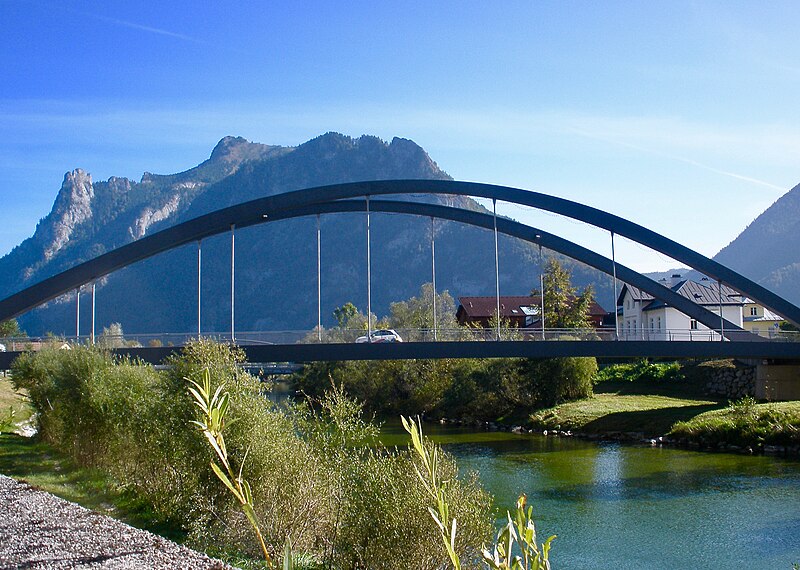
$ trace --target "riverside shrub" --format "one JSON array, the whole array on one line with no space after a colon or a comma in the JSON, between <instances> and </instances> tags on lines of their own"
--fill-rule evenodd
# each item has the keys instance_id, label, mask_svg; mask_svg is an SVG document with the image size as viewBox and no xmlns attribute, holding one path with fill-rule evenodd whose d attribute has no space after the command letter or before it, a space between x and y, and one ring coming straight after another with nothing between
<instances>
[{"instance_id":1,"label":"riverside shrub","mask_svg":"<svg viewBox=\"0 0 800 570\"><path fill-rule=\"evenodd\" d=\"M596 358L565 357L552 359L534 360L516 358L494 359L458 359L316 363L309 365L295 377L301 391L311 397L317 397L329 387L332 380L360 401L365 402L367 412L383 417L424 414L431 416L483 421L491 421L511 414L554 405L566 401L588 397L592 394L593 379L597 371Z\"/></svg>"},{"instance_id":2,"label":"riverside shrub","mask_svg":"<svg viewBox=\"0 0 800 570\"><path fill-rule=\"evenodd\" d=\"M210 371L213 391L222 383L231 396L225 438L230 456L239 462L246 454L245 474L250 483L262 532L272 555L281 552L288 538L294 550L326 568L438 568L446 561L435 526L426 518L427 500L416 483L416 459L406 451L365 446L376 430L362 419L361 408L336 388L302 405L272 403L264 396L262 383L237 367L242 352L207 341L197 341L173 358L167 371L157 371L148 365L117 359L102 350L82 347L69 351L50 350L22 355L14 365L14 384L27 389L41 428L41 437L72 456L79 464L104 470L123 488L129 490L161 519L187 532L190 545L260 555L245 516L209 467L214 456L203 436L189 424L199 414L186 390L186 377L198 379L205 369ZM444 453L441 469L453 483L448 488L459 523L459 553L466 559L479 555L476 549L490 537L492 527L491 500L472 477L458 478L456 464Z\"/></svg>"},{"instance_id":3,"label":"riverside shrub","mask_svg":"<svg viewBox=\"0 0 800 570\"><path fill-rule=\"evenodd\" d=\"M684 374L679 362L665 363L652 363L645 359L634 363L616 364L607 366L598 371L596 378L596 383L609 381L622 382L670 382L684 380Z\"/></svg>"}]
</instances>

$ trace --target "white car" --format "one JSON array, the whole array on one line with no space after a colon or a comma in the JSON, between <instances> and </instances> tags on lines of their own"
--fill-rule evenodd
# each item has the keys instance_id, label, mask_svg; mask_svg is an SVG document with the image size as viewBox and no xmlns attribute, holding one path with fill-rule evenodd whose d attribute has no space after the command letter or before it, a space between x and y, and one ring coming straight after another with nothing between
<instances>
[{"instance_id":1,"label":"white car","mask_svg":"<svg viewBox=\"0 0 800 570\"><path fill-rule=\"evenodd\" d=\"M4 344L0 343L0 352L6 352L6 348Z\"/></svg>"},{"instance_id":2,"label":"white car","mask_svg":"<svg viewBox=\"0 0 800 570\"><path fill-rule=\"evenodd\" d=\"M397 332L391 329L383 329L381 330L373 331L369 337L365 335L357 338L355 342L358 343L385 343L404 342Z\"/></svg>"}]
</instances>

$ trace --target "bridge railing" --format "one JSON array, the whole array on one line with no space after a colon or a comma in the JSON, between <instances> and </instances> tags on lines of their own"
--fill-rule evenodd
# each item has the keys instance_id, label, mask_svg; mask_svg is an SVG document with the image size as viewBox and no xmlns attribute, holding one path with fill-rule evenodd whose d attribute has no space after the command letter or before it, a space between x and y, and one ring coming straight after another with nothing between
<instances>
[{"instance_id":1,"label":"bridge railing","mask_svg":"<svg viewBox=\"0 0 800 570\"><path fill-rule=\"evenodd\" d=\"M395 329L405 342L503 341L535 342L540 341L685 341L698 342L721 341L720 331L708 329L654 329L620 330L618 336L613 328L541 329L502 328L498 331L493 328L456 327L435 329L421 328L416 329L408 328ZM362 329L333 329L324 329L321 335L315 330L253 331L237 331L233 340L235 344L243 346L329 343L355 343L358 338L366 336L366 331ZM122 335L100 335L94 338L96 344L110 348L139 347L160 347L181 346L198 337L196 333L126 333ZM14 337L0 338L0 343L10 352L37 350L48 344L59 346L77 344L91 345L92 339L87 335L80 336ZM760 339L775 342L800 342L800 332L771 329L760 333ZM735 331L723 330L724 340L757 340L752 334L745 331ZM207 332L202 337L225 343L231 342L231 332Z\"/></svg>"}]
</instances>

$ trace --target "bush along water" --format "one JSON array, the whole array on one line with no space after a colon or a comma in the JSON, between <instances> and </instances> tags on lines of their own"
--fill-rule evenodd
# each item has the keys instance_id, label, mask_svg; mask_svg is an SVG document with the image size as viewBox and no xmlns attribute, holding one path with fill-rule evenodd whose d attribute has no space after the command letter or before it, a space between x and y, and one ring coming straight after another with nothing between
<instances>
[{"instance_id":1,"label":"bush along water","mask_svg":"<svg viewBox=\"0 0 800 570\"><path fill-rule=\"evenodd\" d=\"M400 414L409 416L424 414L431 417L445 417L479 421L492 421L515 414L526 415L533 408L548 407L562 402L591 396L594 377L598 369L595 358L564 357L544 360L532 360L515 358L497 359L462 359L313 363L295 376L301 392L317 398L328 389L332 379L356 399L367 404L366 412L395 419Z\"/></svg>"},{"instance_id":2,"label":"bush along water","mask_svg":"<svg viewBox=\"0 0 800 570\"><path fill-rule=\"evenodd\" d=\"M277 563L286 558L286 545L290 543L296 568L440 568L450 563L437 527L426 514L431 500L417 477L418 458L407 450L385 449L363 444L374 439L376 428L362 419L362 409L337 387L301 405L272 403L264 397L262 384L236 366L243 356L237 349L199 340L171 360L166 371L115 357L98 349L46 350L21 356L13 366L16 388L25 388L37 413L41 438L72 456L79 465L102 469L123 489L148 506L153 517L185 532L189 544L223 556L264 558L264 551ZM491 497L478 486L475 476L457 477L457 466L449 455L439 452L437 468L442 480L449 481L446 493L451 515L459 523L455 551L462 561L479 561L479 545L486 543L493 531ZM220 399L226 392L224 422L215 428L207 413L220 406ZM199 400L187 391L187 378L196 382L208 398L197 392L209 410L200 410ZM222 456L193 421L208 425ZM251 516L256 521L265 546L254 536ZM224 431L224 449L213 430Z\"/></svg>"}]
</instances>

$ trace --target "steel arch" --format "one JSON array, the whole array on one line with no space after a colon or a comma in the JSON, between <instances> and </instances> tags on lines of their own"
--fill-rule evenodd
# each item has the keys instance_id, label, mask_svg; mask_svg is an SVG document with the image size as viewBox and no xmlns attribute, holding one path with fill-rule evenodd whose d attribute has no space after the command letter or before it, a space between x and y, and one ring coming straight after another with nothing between
<instances>
[{"instance_id":1,"label":"steel arch","mask_svg":"<svg viewBox=\"0 0 800 570\"><path fill-rule=\"evenodd\" d=\"M161 252L213 235L228 231L232 224L239 228L258 224L278 217L281 211L301 208L334 200L374 195L432 193L490 198L552 211L614 232L661 252L731 286L794 323L800 325L800 308L726 267L672 240L625 219L585 205L535 192L502 186L468 182L433 180L387 180L337 184L278 194L221 209L171 227L121 247L45 280L0 301L0 320L11 318L101 276ZM657 298L663 299L664 291L659 291ZM699 320L705 324L706 317Z\"/></svg>"}]
</instances>

